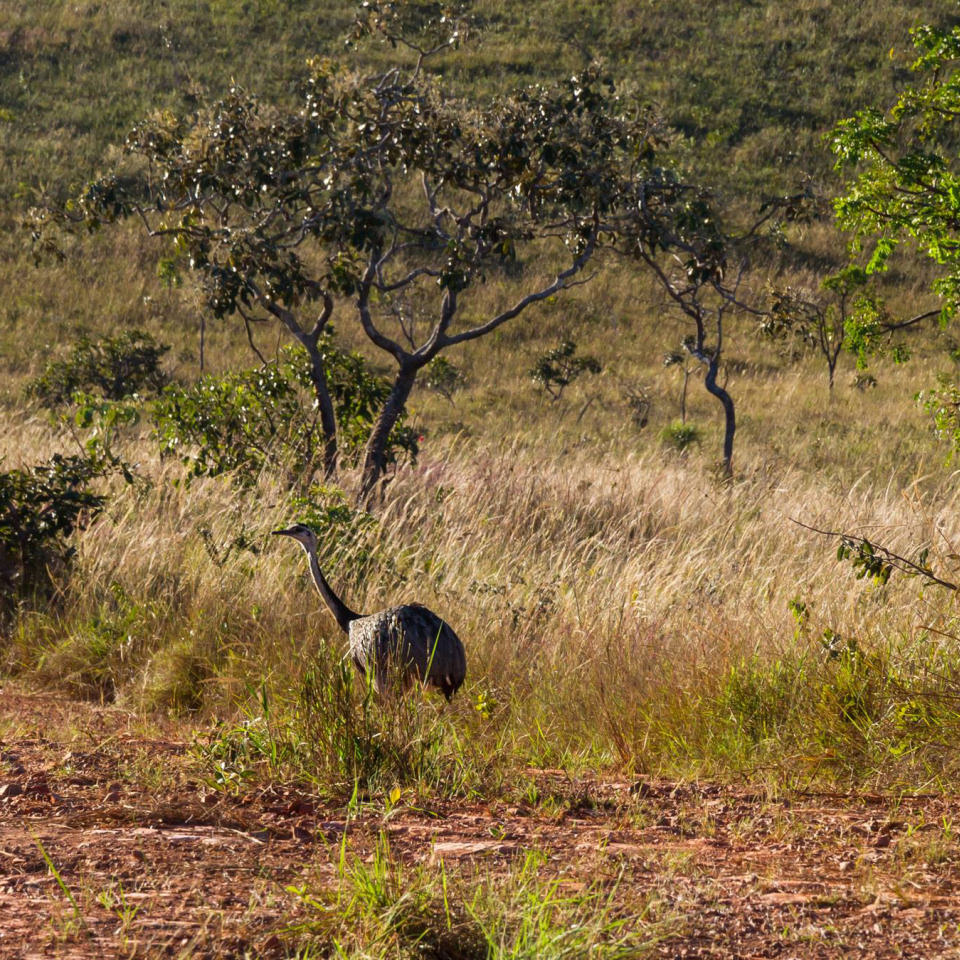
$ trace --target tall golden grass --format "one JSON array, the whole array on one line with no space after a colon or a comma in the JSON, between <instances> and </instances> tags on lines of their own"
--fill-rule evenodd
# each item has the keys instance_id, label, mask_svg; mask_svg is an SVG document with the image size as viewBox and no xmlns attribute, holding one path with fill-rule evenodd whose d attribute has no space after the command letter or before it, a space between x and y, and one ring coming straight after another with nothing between
<instances>
[{"instance_id":1,"label":"tall golden grass","mask_svg":"<svg viewBox=\"0 0 960 960\"><path fill-rule=\"evenodd\" d=\"M679 378L661 362L686 330L643 277L610 267L583 287L450 356L466 372L466 387L449 401L421 389L411 398L411 419L425 434L419 464L399 469L373 510L377 522L344 544L329 543L330 577L361 611L417 599L449 618L469 649L469 683L443 722L454 718L477 744L526 764L615 764L635 769L748 770L798 757L792 772L916 777L917 763L946 776L939 745L953 718L955 625L953 597L897 576L883 589L858 579L835 559L836 544L791 522L859 533L909 554L931 545L933 561L950 568L957 538L956 479L913 396L951 366L948 334L930 331L911 338L914 360L900 367L878 359L875 388L855 389L853 359L845 357L832 398L816 354L790 363L742 317L728 330L726 380L739 414L733 482L718 481L720 412L695 375L690 384L689 417L703 439L682 454L661 443L660 434L679 414ZM146 424L123 440L123 451L143 480L130 488L117 481L107 511L76 537L77 560L48 609L24 610L4 648L4 666L87 696L115 698L143 708L198 709L228 717L262 685L292 699L323 643L336 650L342 639L311 587L300 555L266 533L297 518L289 492L270 474L246 492L225 477L185 482L179 464L160 460ZM197 301L187 289L165 290L150 276L151 253L124 229L96 238L59 268L43 267L19 293L0 335L6 387L0 402L0 460L8 470L75 446L72 433L23 400L22 388L50 357L64 352L78 327L95 334L138 325L174 347L168 356L173 374L186 381L198 373ZM566 336L602 362L602 373L582 378L554 403L527 375L537 356ZM223 322L207 325L207 369L252 363L241 330ZM926 305L921 281L897 276L888 293L893 310L905 315ZM760 298L767 283L814 281L797 264L772 262L754 278L752 295ZM345 346L367 349L345 306L337 315L337 335ZM643 388L652 403L642 430L630 419L630 390ZM508 293L493 284L477 293L469 309L481 317ZM940 712L926 734L910 721L912 706L934 700ZM817 257L830 253L830 237L816 226L801 239ZM286 341L270 328L258 335L268 353ZM357 479L348 469L339 481L352 497ZM8 279L23 261L0 264ZM865 713L847 709L867 697Z\"/></svg>"}]
</instances>

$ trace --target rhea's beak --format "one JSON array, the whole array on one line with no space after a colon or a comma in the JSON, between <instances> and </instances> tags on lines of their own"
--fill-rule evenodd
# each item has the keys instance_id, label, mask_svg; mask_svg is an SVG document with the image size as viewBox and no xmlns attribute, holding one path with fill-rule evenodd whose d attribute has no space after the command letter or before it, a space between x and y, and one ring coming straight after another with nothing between
<instances>
[{"instance_id":1,"label":"rhea's beak","mask_svg":"<svg viewBox=\"0 0 960 960\"><path fill-rule=\"evenodd\" d=\"M271 531L271 535L285 535L290 536L290 531L281 529L282 530L277 530Z\"/></svg>"}]
</instances>

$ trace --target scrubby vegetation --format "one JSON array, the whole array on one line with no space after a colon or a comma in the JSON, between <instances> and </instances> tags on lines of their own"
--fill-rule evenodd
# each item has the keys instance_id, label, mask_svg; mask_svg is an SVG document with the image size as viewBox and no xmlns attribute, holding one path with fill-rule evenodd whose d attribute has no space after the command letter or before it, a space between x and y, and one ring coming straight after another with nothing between
<instances>
[{"instance_id":1,"label":"scrubby vegetation","mask_svg":"<svg viewBox=\"0 0 960 960\"><path fill-rule=\"evenodd\" d=\"M159 20L133 4L23 6L0 2L10 24L0 36L0 164L5 223L32 226L0 241L0 391L0 668L4 675L141 711L185 718L195 731L191 752L210 790L233 798L282 782L351 808L405 791L419 798L538 798L532 770L748 780L776 794L800 786L954 792L960 782L960 616L957 611L957 374L956 111L957 11L914 4L654 5L640 14L615 5L475 4L472 25L399 92L405 135L346 186L319 177L268 207L323 137L292 125L298 103L322 103L329 129L342 133L353 110L370 111L368 79L417 54L357 36L342 50L353 8L304 4L168 4ZM458 906L440 927L435 873L404 876L383 847L367 867L343 863L336 898L304 888L301 944L389 939L400 955L456 938L464 956L552 955L515 917L537 899L544 928L581 931L554 955L637 956L657 926L622 924L605 887L562 898L531 859L513 878L501 914L484 879L459 880ZM299 519L318 530L327 575L360 611L416 599L450 619L468 649L468 683L449 707L421 694L382 703L342 659L342 641L297 559L270 542L268 531ZM604 118L589 158L551 153L552 116L539 117L537 162L523 152L523 109L566 99L579 120ZM238 168L227 108L262 148L237 199L227 189ZM480 104L441 148L416 125L422 108L447 130L452 102ZM184 172L201 133L218 129L223 153L194 181ZM363 456L390 406L377 487ZM157 192L146 158L180 170L179 192ZM483 165L486 136L504 116L515 126ZM645 184L635 196L603 173L625 166ZM919 18L920 72L909 74L908 29ZM389 222L397 276L376 272ZM120 153L126 129L143 118L135 162ZM375 33L405 8L367 4ZM601 89L644 111L604 113ZM234 202L261 218L240 241ZM538 295L506 322L485 326L532 290ZM336 458L323 419L324 390L336 425ZM76 230L50 238L51 210ZM623 202L659 202L631 221ZM450 213L473 190L479 212ZM598 181L563 180L564 162ZM459 322L484 337L447 337ZM139 228L174 240L162 251ZM425 217L404 220L426 192ZM524 221L510 221L512 203L522 196ZM261 54L241 56L255 34Z\"/></svg>"}]
</instances>

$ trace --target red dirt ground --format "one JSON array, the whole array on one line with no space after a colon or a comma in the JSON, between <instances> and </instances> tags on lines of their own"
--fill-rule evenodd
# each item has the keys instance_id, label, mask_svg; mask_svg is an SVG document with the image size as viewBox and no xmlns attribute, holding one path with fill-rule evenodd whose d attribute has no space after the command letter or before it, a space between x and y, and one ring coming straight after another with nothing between
<instances>
[{"instance_id":1,"label":"red dirt ground","mask_svg":"<svg viewBox=\"0 0 960 960\"><path fill-rule=\"evenodd\" d=\"M960 803L952 797L886 798L800 795L776 802L741 788L656 782L571 782L558 771L532 771L542 788L539 806L445 802L422 809L365 812L346 823L343 807L324 807L311 796L276 787L230 798L199 783L184 741L142 737L135 719L120 710L66 702L58 695L31 695L9 687L0 691L0 957L283 957L286 926L297 917L297 900L284 889L290 884L335 882L334 859L345 828L355 853L368 853L379 831L387 833L393 857L412 863L429 859L503 869L528 848L545 852L550 869L574 882L619 868L632 895L656 898L658 912L677 919L646 955L660 957L814 958L960 957L960 851L953 825ZM44 857L44 851L78 907L76 911Z\"/></svg>"}]
</instances>

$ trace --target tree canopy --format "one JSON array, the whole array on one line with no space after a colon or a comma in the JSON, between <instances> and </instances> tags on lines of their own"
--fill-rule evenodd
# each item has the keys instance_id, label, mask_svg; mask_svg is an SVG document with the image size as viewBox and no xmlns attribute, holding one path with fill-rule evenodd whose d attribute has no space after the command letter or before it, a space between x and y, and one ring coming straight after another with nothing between
<instances>
[{"instance_id":1,"label":"tree canopy","mask_svg":"<svg viewBox=\"0 0 960 960\"><path fill-rule=\"evenodd\" d=\"M892 107L884 113L876 109L863 110L837 124L829 138L839 171L856 172L845 193L834 202L840 227L852 231L855 244L871 247L867 272L884 270L893 251L905 241L912 241L921 253L939 267L933 290L942 298L942 320L954 317L960 304L960 161L957 148L960 141L960 25L946 30L923 24L911 32L919 55L913 65L919 81L905 87Z\"/></svg>"}]
</instances>

